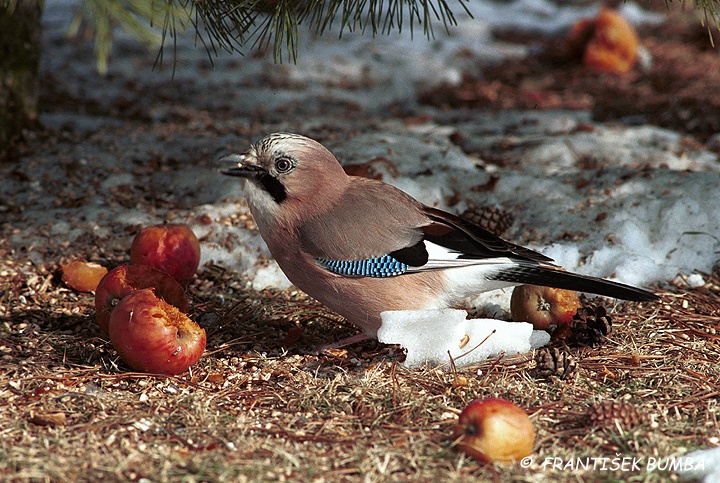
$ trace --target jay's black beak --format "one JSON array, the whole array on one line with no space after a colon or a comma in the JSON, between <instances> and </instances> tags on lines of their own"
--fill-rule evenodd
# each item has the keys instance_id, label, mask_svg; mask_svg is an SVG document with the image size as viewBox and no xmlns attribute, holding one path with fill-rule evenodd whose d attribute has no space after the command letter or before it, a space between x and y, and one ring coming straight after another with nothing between
<instances>
[{"instance_id":1,"label":"jay's black beak","mask_svg":"<svg viewBox=\"0 0 720 483\"><path fill-rule=\"evenodd\" d=\"M247 156L244 154L232 154L222 157L218 162L225 164L231 164L232 166L220 170L221 173L225 175L248 178L258 178L267 174L267 171L262 167L247 161Z\"/></svg>"}]
</instances>

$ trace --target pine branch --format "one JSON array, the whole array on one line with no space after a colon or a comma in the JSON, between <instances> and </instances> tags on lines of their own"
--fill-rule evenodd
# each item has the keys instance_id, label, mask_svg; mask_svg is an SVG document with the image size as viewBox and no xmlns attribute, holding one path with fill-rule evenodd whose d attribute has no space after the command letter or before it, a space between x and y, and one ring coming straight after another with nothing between
<instances>
[{"instance_id":1,"label":"pine branch","mask_svg":"<svg viewBox=\"0 0 720 483\"><path fill-rule=\"evenodd\" d=\"M233 0L179 0L185 7L193 11L194 25L199 35L207 38L215 54L219 48L235 53L248 44L255 48L272 50L275 61L282 61L286 55L289 60L296 61L298 50L298 28L305 23L319 35L331 30L335 20L340 19L339 36L344 30L387 34L395 30L401 31L407 20L412 33L416 24L422 26L426 35L432 37L432 23L436 20L441 20L446 28L456 23L454 14L446 0ZM466 12L465 0L456 0ZM409 19L403 18L408 13Z\"/></svg>"}]
</instances>

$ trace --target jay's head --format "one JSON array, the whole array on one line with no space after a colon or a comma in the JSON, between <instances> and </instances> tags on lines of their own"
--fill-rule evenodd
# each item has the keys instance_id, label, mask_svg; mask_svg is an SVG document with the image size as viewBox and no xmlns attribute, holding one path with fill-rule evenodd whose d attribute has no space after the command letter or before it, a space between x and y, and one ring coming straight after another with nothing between
<instances>
[{"instance_id":1,"label":"jay's head","mask_svg":"<svg viewBox=\"0 0 720 483\"><path fill-rule=\"evenodd\" d=\"M301 135L285 133L275 133L264 138L254 145L245 154L233 154L223 157L220 162L231 162L232 166L221 171L226 175L242 177L248 181L247 192L249 202L255 214L276 219L280 218L312 216L323 209L323 205L330 204L346 188L347 176L335 157L322 144Z\"/></svg>"}]
</instances>

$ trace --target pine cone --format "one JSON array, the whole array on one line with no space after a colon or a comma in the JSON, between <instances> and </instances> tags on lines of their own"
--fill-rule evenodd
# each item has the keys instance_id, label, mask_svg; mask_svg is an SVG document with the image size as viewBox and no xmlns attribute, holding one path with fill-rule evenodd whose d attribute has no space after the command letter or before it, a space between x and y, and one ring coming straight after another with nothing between
<instances>
[{"instance_id":1,"label":"pine cone","mask_svg":"<svg viewBox=\"0 0 720 483\"><path fill-rule=\"evenodd\" d=\"M468 209L461 214L461 217L482 227L497 236L501 236L512 224L515 218L511 213L500 208L486 205L482 206L478 206L468 203Z\"/></svg>"},{"instance_id":2,"label":"pine cone","mask_svg":"<svg viewBox=\"0 0 720 483\"><path fill-rule=\"evenodd\" d=\"M648 422L648 417L642 410L635 405L627 402L619 401L605 401L591 406L588 410L589 425L595 427L601 427L607 429L614 429L618 423L623 429L631 429L635 427Z\"/></svg>"},{"instance_id":3,"label":"pine cone","mask_svg":"<svg viewBox=\"0 0 720 483\"><path fill-rule=\"evenodd\" d=\"M612 322L611 318L607 313L604 307L600 306L587 306L578 309L570 324L571 333L566 342L571 345L592 346L599 344L605 336L611 333L612 327Z\"/></svg>"},{"instance_id":4,"label":"pine cone","mask_svg":"<svg viewBox=\"0 0 720 483\"><path fill-rule=\"evenodd\" d=\"M535 377L543 379L549 379L555 377L564 380L574 375L577 370L577 365L571 354L567 352L562 352L556 347L547 347L537 351L535 356L536 366L534 373Z\"/></svg>"}]
</instances>

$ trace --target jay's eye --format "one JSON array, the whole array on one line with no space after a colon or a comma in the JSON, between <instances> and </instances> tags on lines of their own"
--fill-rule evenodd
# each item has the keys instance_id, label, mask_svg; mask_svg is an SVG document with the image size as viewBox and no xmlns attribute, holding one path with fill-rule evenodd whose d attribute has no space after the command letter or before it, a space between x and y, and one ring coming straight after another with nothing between
<instances>
[{"instance_id":1,"label":"jay's eye","mask_svg":"<svg viewBox=\"0 0 720 483\"><path fill-rule=\"evenodd\" d=\"M275 161L275 167L278 173L283 173L287 172L292 169L293 165L293 164L290 159L283 157L281 157Z\"/></svg>"}]
</instances>

